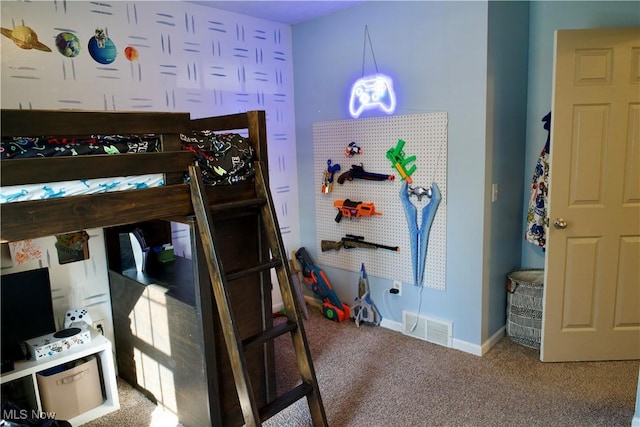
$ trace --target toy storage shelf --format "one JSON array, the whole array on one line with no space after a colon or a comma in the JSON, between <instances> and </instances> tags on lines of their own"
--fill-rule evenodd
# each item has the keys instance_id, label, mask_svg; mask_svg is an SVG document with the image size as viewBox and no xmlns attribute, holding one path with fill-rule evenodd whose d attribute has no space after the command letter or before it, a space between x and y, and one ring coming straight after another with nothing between
<instances>
[{"instance_id":1,"label":"toy storage shelf","mask_svg":"<svg viewBox=\"0 0 640 427\"><path fill-rule=\"evenodd\" d=\"M92 340L88 343L69 350L61 354L44 360L34 361L24 361L16 362L14 371L3 374L0 378L0 384L4 384L29 377L32 383L38 411L43 411L36 374L53 367L80 359L94 354L99 361L101 369L102 380L104 387L105 400L102 405L81 414L67 421L74 426L78 426L117 410L120 408L111 342L101 334L92 333Z\"/></svg>"}]
</instances>

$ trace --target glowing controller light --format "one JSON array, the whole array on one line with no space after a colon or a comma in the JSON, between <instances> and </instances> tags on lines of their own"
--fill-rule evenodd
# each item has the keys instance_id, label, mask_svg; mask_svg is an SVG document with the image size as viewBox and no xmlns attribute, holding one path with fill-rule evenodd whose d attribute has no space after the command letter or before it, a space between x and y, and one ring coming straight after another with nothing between
<instances>
[{"instance_id":1,"label":"glowing controller light","mask_svg":"<svg viewBox=\"0 0 640 427\"><path fill-rule=\"evenodd\" d=\"M391 78L381 74L375 74L377 75L364 77L357 80L353 85L351 90L349 106L349 112L353 118L358 118L363 111L376 108L381 110L388 114L392 114L395 110L396 106L396 99Z\"/></svg>"}]
</instances>

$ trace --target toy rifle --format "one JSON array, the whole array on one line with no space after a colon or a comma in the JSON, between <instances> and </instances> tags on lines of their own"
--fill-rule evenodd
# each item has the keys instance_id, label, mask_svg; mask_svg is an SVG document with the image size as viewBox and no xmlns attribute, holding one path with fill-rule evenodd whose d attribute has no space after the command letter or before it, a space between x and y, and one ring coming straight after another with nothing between
<instances>
[{"instance_id":1,"label":"toy rifle","mask_svg":"<svg viewBox=\"0 0 640 427\"><path fill-rule=\"evenodd\" d=\"M377 181L392 180L394 179L394 175L381 174L377 173L365 172L362 164L360 165L352 165L351 169L341 174L337 179L338 183L343 184L345 180L351 181L356 178L360 179Z\"/></svg>"},{"instance_id":2,"label":"toy rifle","mask_svg":"<svg viewBox=\"0 0 640 427\"><path fill-rule=\"evenodd\" d=\"M407 170L407 164L414 161L416 158L416 156L411 156L405 159L405 154L403 150L404 145L406 141L399 139L397 144L395 148L391 148L387 151L386 156L392 163L392 167L396 168L396 169L401 176L408 184L412 184L411 174L415 173L416 167L415 165L410 166Z\"/></svg>"},{"instance_id":3,"label":"toy rifle","mask_svg":"<svg viewBox=\"0 0 640 427\"><path fill-rule=\"evenodd\" d=\"M342 248L348 249L357 248L377 249L379 248L399 252L400 248L397 246L390 246L364 241L364 236L357 236L348 234L339 241L321 240L321 248L322 252L333 250L339 251Z\"/></svg>"},{"instance_id":4,"label":"toy rifle","mask_svg":"<svg viewBox=\"0 0 640 427\"><path fill-rule=\"evenodd\" d=\"M338 200L334 201L334 206L338 209L338 213L336 217L335 216L335 221L339 223L344 215L349 218L358 218L363 216L383 215L380 213L376 212L374 203L356 202L347 199L345 200Z\"/></svg>"}]
</instances>

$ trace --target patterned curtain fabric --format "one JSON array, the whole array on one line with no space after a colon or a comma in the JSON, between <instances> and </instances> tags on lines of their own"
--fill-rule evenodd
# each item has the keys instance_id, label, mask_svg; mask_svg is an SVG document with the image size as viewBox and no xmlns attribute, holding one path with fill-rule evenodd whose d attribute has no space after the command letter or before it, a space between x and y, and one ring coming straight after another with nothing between
<instances>
[{"instance_id":1,"label":"patterned curtain fabric","mask_svg":"<svg viewBox=\"0 0 640 427\"><path fill-rule=\"evenodd\" d=\"M544 129L547 130L547 139L544 147L538 159L531 183L531 194L528 211L525 239L545 250L546 242L546 234L548 227L548 187L550 134L551 118L551 111L542 120L544 123Z\"/></svg>"}]
</instances>

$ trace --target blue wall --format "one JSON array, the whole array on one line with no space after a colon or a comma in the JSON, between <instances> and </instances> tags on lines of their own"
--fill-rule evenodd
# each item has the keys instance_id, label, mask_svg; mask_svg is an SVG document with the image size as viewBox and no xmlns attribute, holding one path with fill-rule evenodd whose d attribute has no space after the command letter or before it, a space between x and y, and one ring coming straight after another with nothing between
<instances>
[{"instance_id":1,"label":"blue wall","mask_svg":"<svg viewBox=\"0 0 640 427\"><path fill-rule=\"evenodd\" d=\"M640 26L640 4L636 1L588 1L584 2L542 1L532 1L530 7L529 82L528 91L526 155L525 162L525 186L523 190L526 195L523 207L523 222L526 217L530 182L536 162L546 140L547 133L542 126L541 119L551 110L552 98L554 30L563 29L608 28ZM522 240L522 266L530 268L543 268L545 260L544 252L532 244Z\"/></svg>"},{"instance_id":2,"label":"blue wall","mask_svg":"<svg viewBox=\"0 0 640 427\"><path fill-rule=\"evenodd\" d=\"M371 278L372 293L387 319L401 321L402 310L417 312L421 300L421 314L454 321L454 341L480 346L504 325L505 291L505 274L513 268L544 268L544 253L523 238L531 174L547 136L539 121L551 108L551 81L553 61L553 33L555 29L640 26L640 9L637 2L565 2L545 1L523 2L399 2L374 1L293 27L293 50L295 83L296 125L301 211L301 246L315 248L314 182L313 169L312 126L314 122L349 118L346 107L350 85L362 72L364 26L368 25L379 70L394 77L399 101L397 114L412 114L430 111L447 111L449 115L447 190L447 291L421 290L405 285L402 298L388 297L389 280ZM355 295L356 274L334 269L326 269L340 297L350 301ZM491 203L491 183L499 184L499 200ZM367 50L366 74L375 71L371 57Z\"/></svg>"},{"instance_id":3,"label":"blue wall","mask_svg":"<svg viewBox=\"0 0 640 427\"><path fill-rule=\"evenodd\" d=\"M483 303L484 308L482 342L484 343L505 325L506 307L505 275L510 271L519 268L521 253L522 222L520 216L523 196L521 188L524 163L526 118L529 6L527 2L489 2L487 104L487 163L486 188L490 188L493 183L498 185L497 201L491 202L491 194L485 195L485 210L487 217L485 224L485 291Z\"/></svg>"},{"instance_id":4,"label":"blue wall","mask_svg":"<svg viewBox=\"0 0 640 427\"><path fill-rule=\"evenodd\" d=\"M447 111L449 116L448 138L447 211L447 256L446 291L420 290L412 286L404 286L402 298L395 297L387 306L384 293L391 285L387 280L370 278L372 293L386 318L400 322L402 309L417 313L420 296L423 300L420 313L454 322L454 339L480 345L483 292L483 266L485 178L486 94L487 86L487 2L369 2L359 6L293 27L294 87L296 111L296 130L301 211L301 246L316 248L314 201L317 179L308 171L313 171L312 124L319 121L348 119L347 105L350 86L362 73L364 26L368 27L379 71L394 77L399 102L396 114L412 114L431 111ZM352 300L358 278L352 273L331 269L325 269L342 300ZM372 59L368 51L365 74L375 71Z\"/></svg>"}]
</instances>

